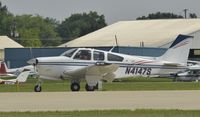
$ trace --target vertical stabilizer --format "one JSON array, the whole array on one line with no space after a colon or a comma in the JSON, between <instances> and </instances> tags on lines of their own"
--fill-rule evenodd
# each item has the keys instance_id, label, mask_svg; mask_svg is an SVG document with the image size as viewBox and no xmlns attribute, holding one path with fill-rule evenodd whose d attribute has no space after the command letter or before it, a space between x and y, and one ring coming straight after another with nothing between
<instances>
[{"instance_id":1,"label":"vertical stabilizer","mask_svg":"<svg viewBox=\"0 0 200 117\"><path fill-rule=\"evenodd\" d=\"M178 35L174 42L172 44L166 52L160 57L159 56L159 60L164 61L166 61L174 63L178 63L186 65L187 63L189 52L191 45L191 41L192 43L193 36L183 35L179 34L181 35Z\"/></svg>"},{"instance_id":2,"label":"vertical stabilizer","mask_svg":"<svg viewBox=\"0 0 200 117\"><path fill-rule=\"evenodd\" d=\"M7 73L7 69L6 71L7 67L5 64L5 62L1 61L0 68L0 74L6 74Z\"/></svg>"}]
</instances>

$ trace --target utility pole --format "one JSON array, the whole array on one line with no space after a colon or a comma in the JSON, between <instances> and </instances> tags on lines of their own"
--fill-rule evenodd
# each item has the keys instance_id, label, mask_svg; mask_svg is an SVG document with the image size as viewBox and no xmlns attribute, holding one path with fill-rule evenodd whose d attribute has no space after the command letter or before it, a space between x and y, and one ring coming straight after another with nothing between
<instances>
[{"instance_id":1,"label":"utility pole","mask_svg":"<svg viewBox=\"0 0 200 117\"><path fill-rule=\"evenodd\" d=\"M185 9L183 10L185 15L185 20L187 17L187 13L188 9Z\"/></svg>"}]
</instances>

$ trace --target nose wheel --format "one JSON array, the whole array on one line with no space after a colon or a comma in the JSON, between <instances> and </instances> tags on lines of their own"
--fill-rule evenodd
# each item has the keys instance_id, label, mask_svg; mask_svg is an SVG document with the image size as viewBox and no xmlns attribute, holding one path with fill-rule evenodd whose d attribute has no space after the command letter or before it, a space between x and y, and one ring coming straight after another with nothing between
<instances>
[{"instance_id":1,"label":"nose wheel","mask_svg":"<svg viewBox=\"0 0 200 117\"><path fill-rule=\"evenodd\" d=\"M42 91L42 87L41 86L42 80L38 78L38 81L34 88L34 91L37 92L41 92Z\"/></svg>"},{"instance_id":2,"label":"nose wheel","mask_svg":"<svg viewBox=\"0 0 200 117\"><path fill-rule=\"evenodd\" d=\"M42 91L42 87L39 85L35 85L34 90L36 92L41 92Z\"/></svg>"}]
</instances>

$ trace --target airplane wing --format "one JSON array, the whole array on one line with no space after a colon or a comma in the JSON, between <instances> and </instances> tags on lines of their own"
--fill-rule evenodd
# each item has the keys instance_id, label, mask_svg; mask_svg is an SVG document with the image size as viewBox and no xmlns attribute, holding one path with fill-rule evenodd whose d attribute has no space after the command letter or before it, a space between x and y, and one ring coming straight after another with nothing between
<instances>
[{"instance_id":1,"label":"airplane wing","mask_svg":"<svg viewBox=\"0 0 200 117\"><path fill-rule=\"evenodd\" d=\"M85 78L89 86L95 86L99 80L100 80L107 77L108 75L113 77L115 77L109 74L111 74L117 70L118 66L119 65L106 63L98 62L94 65L88 66L74 71L68 72L64 72L65 75L69 76L73 79L76 79Z\"/></svg>"},{"instance_id":2,"label":"airplane wing","mask_svg":"<svg viewBox=\"0 0 200 117\"><path fill-rule=\"evenodd\" d=\"M200 62L198 61L194 61L188 60L187 63L193 65L200 65Z\"/></svg>"},{"instance_id":3,"label":"airplane wing","mask_svg":"<svg viewBox=\"0 0 200 117\"><path fill-rule=\"evenodd\" d=\"M20 73L16 79L12 79L8 80L0 79L0 84L16 84L17 82L22 83L22 82L26 82L27 79L29 75L30 71L26 71L21 73Z\"/></svg>"}]
</instances>

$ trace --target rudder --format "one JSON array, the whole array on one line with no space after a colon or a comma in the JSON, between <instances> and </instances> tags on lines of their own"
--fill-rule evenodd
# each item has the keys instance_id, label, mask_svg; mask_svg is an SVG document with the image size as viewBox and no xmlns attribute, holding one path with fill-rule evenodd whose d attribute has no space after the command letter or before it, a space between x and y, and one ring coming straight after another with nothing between
<instances>
[{"instance_id":1,"label":"rudder","mask_svg":"<svg viewBox=\"0 0 200 117\"><path fill-rule=\"evenodd\" d=\"M172 62L173 63L187 64L187 63L189 52L190 49L193 36L185 35L180 35L182 34L178 35L174 42L171 45L167 51L160 57L159 56L159 60Z\"/></svg>"},{"instance_id":2,"label":"rudder","mask_svg":"<svg viewBox=\"0 0 200 117\"><path fill-rule=\"evenodd\" d=\"M1 61L0 68L0 74L6 74L7 73L6 68L5 62Z\"/></svg>"}]
</instances>

